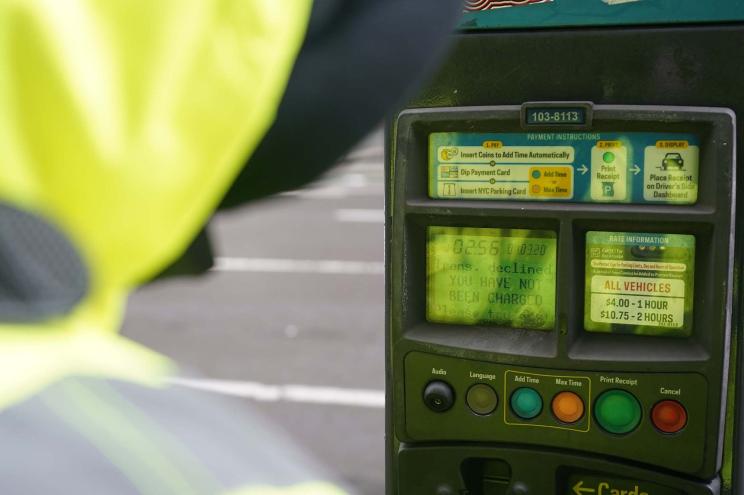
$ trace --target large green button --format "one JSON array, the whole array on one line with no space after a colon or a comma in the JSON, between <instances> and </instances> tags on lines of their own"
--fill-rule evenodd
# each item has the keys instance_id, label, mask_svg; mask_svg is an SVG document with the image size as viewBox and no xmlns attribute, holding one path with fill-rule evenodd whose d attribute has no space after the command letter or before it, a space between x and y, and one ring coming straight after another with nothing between
<instances>
[{"instance_id":1,"label":"large green button","mask_svg":"<svg viewBox=\"0 0 744 495\"><path fill-rule=\"evenodd\" d=\"M602 428L609 432L617 434L626 434L636 429L640 422L642 414L640 404L636 398L628 392L623 390L610 390L601 394L597 400L595 406L595 417Z\"/></svg>"},{"instance_id":2,"label":"large green button","mask_svg":"<svg viewBox=\"0 0 744 495\"><path fill-rule=\"evenodd\" d=\"M513 393L510 400L511 408L516 415L523 419L532 419L539 415L542 409L543 403L542 399L538 392L531 388L524 387L516 390Z\"/></svg>"}]
</instances>

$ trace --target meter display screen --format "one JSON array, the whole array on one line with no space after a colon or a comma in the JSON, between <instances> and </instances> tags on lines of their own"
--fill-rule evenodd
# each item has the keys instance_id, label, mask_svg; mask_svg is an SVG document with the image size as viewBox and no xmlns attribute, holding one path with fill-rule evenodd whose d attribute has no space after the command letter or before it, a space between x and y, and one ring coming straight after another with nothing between
<instances>
[{"instance_id":1,"label":"meter display screen","mask_svg":"<svg viewBox=\"0 0 744 495\"><path fill-rule=\"evenodd\" d=\"M609 232L590 231L586 237L586 266L584 327L589 332L625 333L644 335L684 337L691 334L692 324L695 247L695 237L691 235L647 233Z\"/></svg>"},{"instance_id":2,"label":"meter display screen","mask_svg":"<svg viewBox=\"0 0 744 495\"><path fill-rule=\"evenodd\" d=\"M427 292L426 315L429 322L471 325L490 325L511 328L542 330L553 330L555 323L557 234L553 231L535 230L431 226L427 232Z\"/></svg>"},{"instance_id":3,"label":"meter display screen","mask_svg":"<svg viewBox=\"0 0 744 495\"><path fill-rule=\"evenodd\" d=\"M494 133L466 133L438 132L429 135L429 194L430 198L526 201L653 204L690 205L698 201L700 148L699 139L695 134L658 132L560 132ZM560 108L549 114L536 109L536 113L527 113L527 119L550 119L554 123L561 119L580 118Z\"/></svg>"}]
</instances>

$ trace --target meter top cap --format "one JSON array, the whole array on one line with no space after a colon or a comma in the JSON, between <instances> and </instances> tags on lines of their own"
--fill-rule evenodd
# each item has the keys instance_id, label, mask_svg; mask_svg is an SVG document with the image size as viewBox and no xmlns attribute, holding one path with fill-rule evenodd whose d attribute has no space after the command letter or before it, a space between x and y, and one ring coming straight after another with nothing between
<instances>
[{"instance_id":1,"label":"meter top cap","mask_svg":"<svg viewBox=\"0 0 744 495\"><path fill-rule=\"evenodd\" d=\"M639 25L721 23L744 20L744 4L737 0L540 0L467 0L465 13L459 27L464 30L483 29L525 29L534 28Z\"/></svg>"}]
</instances>

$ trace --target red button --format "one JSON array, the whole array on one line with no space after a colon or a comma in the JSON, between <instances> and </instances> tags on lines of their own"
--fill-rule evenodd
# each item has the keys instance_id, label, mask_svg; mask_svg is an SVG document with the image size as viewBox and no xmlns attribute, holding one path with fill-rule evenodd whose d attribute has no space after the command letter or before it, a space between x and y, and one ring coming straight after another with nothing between
<instances>
[{"instance_id":1,"label":"red button","mask_svg":"<svg viewBox=\"0 0 744 495\"><path fill-rule=\"evenodd\" d=\"M662 432L667 433L676 433L683 429L687 422L687 413L685 408L679 402L672 400L665 400L656 404L653 408L651 414L652 421L655 427Z\"/></svg>"}]
</instances>

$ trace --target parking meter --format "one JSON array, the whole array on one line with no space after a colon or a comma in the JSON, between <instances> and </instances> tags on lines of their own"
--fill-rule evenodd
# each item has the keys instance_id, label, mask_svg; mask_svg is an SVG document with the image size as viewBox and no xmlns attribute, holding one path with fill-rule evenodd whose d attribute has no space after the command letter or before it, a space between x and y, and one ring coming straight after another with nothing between
<instances>
[{"instance_id":1,"label":"parking meter","mask_svg":"<svg viewBox=\"0 0 744 495\"><path fill-rule=\"evenodd\" d=\"M741 333L738 283L741 245L736 236L736 171L740 141L736 118L744 109L744 9L735 2L650 1L630 2L559 0L552 2L469 2L451 53L432 82L390 122L388 137L388 188L386 198L387 346L387 493L397 495L705 495L742 493L739 424L741 367L737 346ZM525 5L490 10L502 3Z\"/></svg>"}]
</instances>

